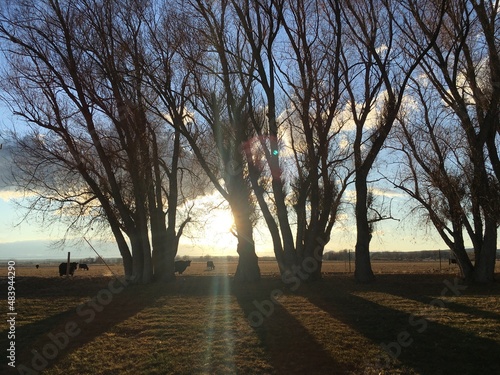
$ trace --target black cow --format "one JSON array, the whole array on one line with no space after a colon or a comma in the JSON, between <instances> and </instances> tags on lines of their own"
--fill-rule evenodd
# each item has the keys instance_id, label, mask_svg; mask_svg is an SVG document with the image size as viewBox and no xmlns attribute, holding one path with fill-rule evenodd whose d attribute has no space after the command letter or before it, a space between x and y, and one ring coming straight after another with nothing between
<instances>
[{"instance_id":1,"label":"black cow","mask_svg":"<svg viewBox=\"0 0 500 375\"><path fill-rule=\"evenodd\" d=\"M36 269L40 268L39 267L38 263L36 266Z\"/></svg>"},{"instance_id":2,"label":"black cow","mask_svg":"<svg viewBox=\"0 0 500 375\"><path fill-rule=\"evenodd\" d=\"M457 264L457 259L455 258L449 258L449 265L453 264Z\"/></svg>"},{"instance_id":3,"label":"black cow","mask_svg":"<svg viewBox=\"0 0 500 375\"><path fill-rule=\"evenodd\" d=\"M207 269L212 270L216 269L215 268L214 262L212 261L207 261Z\"/></svg>"},{"instance_id":4,"label":"black cow","mask_svg":"<svg viewBox=\"0 0 500 375\"><path fill-rule=\"evenodd\" d=\"M79 269L83 269L88 271L89 269L88 265L87 264L83 264L81 262L78 266Z\"/></svg>"},{"instance_id":5,"label":"black cow","mask_svg":"<svg viewBox=\"0 0 500 375\"><path fill-rule=\"evenodd\" d=\"M175 272L177 272L180 274L181 274L185 271L188 266L190 266L191 260L184 261L182 260L180 261L175 261Z\"/></svg>"},{"instance_id":6,"label":"black cow","mask_svg":"<svg viewBox=\"0 0 500 375\"><path fill-rule=\"evenodd\" d=\"M59 264L59 270L60 276L66 275L67 265L67 263L66 262ZM70 265L69 274L72 275L73 275L78 266L78 263L74 262L71 262Z\"/></svg>"}]
</instances>

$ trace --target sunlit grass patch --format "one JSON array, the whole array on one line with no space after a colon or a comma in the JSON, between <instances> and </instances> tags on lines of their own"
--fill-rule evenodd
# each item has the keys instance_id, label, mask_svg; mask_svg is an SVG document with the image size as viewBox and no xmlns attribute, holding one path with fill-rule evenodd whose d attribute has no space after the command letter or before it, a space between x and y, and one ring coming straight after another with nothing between
<instances>
[{"instance_id":1,"label":"sunlit grass patch","mask_svg":"<svg viewBox=\"0 0 500 375\"><path fill-rule=\"evenodd\" d=\"M328 352L332 355L339 364L339 369L346 371L363 371L369 364L366 362L367 358L374 358L384 354L378 344L368 339L349 325L336 318L334 313L326 311L311 302L304 296L288 296L283 298L281 303L287 310L292 315L296 318L319 344Z\"/></svg>"},{"instance_id":2,"label":"sunlit grass patch","mask_svg":"<svg viewBox=\"0 0 500 375\"><path fill-rule=\"evenodd\" d=\"M235 297L227 293L221 296L176 295L178 286L172 285L162 292L158 286L144 287L150 295L153 288L159 296L151 304L124 320L115 324L105 332L76 350L59 364L48 370L48 374L63 374L70 369L76 373L81 373L82 369L93 369L87 373L105 373L136 374L139 368L141 373L155 374L234 373L237 368L246 368L248 373L269 373L271 366L259 358L266 356L260 347L257 336L248 324ZM102 363L101 369L96 369L96 362ZM180 289L186 289L185 284Z\"/></svg>"},{"instance_id":3,"label":"sunlit grass patch","mask_svg":"<svg viewBox=\"0 0 500 375\"><path fill-rule=\"evenodd\" d=\"M317 283L303 283L298 290L292 291L277 277L264 277L261 282L247 285L235 285L228 276L180 276L175 283L127 287L93 314L78 314L78 305L89 309L89 303L111 280L103 277L74 280L39 278L28 279L19 293L18 307L21 316L17 340L19 362L30 366L33 348L39 351L50 341L46 334L64 332L65 323L74 321L81 330L55 358L49 362L43 374L289 374L397 374L470 373L476 368L482 368L493 374L499 367L490 354L500 348L499 305L500 285L494 283L491 287L470 286L459 295L441 295L444 279L454 280L451 275L382 275L372 285L356 284L350 276L332 275ZM249 318L254 311L262 314L261 324L252 324ZM431 302L438 297L446 307L432 307ZM270 299L277 290L279 297L276 302ZM259 311L267 299L268 310ZM406 341L402 347L398 341L402 336ZM0 339L5 340L5 330Z\"/></svg>"}]
</instances>

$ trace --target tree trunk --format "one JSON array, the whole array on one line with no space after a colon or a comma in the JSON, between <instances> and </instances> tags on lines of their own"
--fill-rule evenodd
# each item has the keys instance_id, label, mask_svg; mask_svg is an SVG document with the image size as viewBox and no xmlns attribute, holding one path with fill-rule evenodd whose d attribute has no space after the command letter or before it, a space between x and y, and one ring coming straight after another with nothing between
<instances>
[{"instance_id":1,"label":"tree trunk","mask_svg":"<svg viewBox=\"0 0 500 375\"><path fill-rule=\"evenodd\" d=\"M142 262L138 265L142 266L141 277L136 280L140 283L147 284L153 281L153 268L151 256L151 248L149 238L149 234L148 221L146 211L146 202L142 198L146 194L136 194L135 200L137 203L135 219L137 228L136 237L137 244L140 248L140 255L142 258Z\"/></svg>"},{"instance_id":2,"label":"tree trunk","mask_svg":"<svg viewBox=\"0 0 500 375\"><path fill-rule=\"evenodd\" d=\"M272 239L274 254L279 267L280 273L282 276L287 269L284 254L283 247L280 235L279 229L263 195L264 189L258 185L258 178L253 179L251 174L252 186L260 208L263 216L265 220L270 234ZM249 166L250 173L252 170ZM249 160L249 165L251 163Z\"/></svg>"},{"instance_id":3,"label":"tree trunk","mask_svg":"<svg viewBox=\"0 0 500 375\"><path fill-rule=\"evenodd\" d=\"M459 239L455 239L455 243L452 249L454 255L460 268L461 276L466 280L470 280L473 278L474 268L466 252L463 240L459 241Z\"/></svg>"},{"instance_id":4,"label":"tree trunk","mask_svg":"<svg viewBox=\"0 0 500 375\"><path fill-rule=\"evenodd\" d=\"M149 229L147 223L144 206L138 205L136 209L137 211L135 217L136 228L131 233L130 237L132 245L133 267L133 274L135 283L143 284L147 284L151 282L153 278L153 271L151 255L151 249L149 241ZM138 199L136 198L136 202L143 203Z\"/></svg>"},{"instance_id":5,"label":"tree trunk","mask_svg":"<svg viewBox=\"0 0 500 375\"><path fill-rule=\"evenodd\" d=\"M285 260L283 247L279 229L266 201L264 195L265 190L259 183L259 179L261 176L260 168L255 165L253 158L253 154L250 147L244 147L245 154L247 162L250 182L261 211L272 239L274 254L280 270L280 274L283 275L288 268L287 268Z\"/></svg>"},{"instance_id":6,"label":"tree trunk","mask_svg":"<svg viewBox=\"0 0 500 375\"><path fill-rule=\"evenodd\" d=\"M143 267L142 284L150 284L153 280L153 267L151 254L151 250L149 242L149 238L148 233L146 227L146 231L142 233L141 238L141 244L143 248Z\"/></svg>"},{"instance_id":7,"label":"tree trunk","mask_svg":"<svg viewBox=\"0 0 500 375\"><path fill-rule=\"evenodd\" d=\"M131 253L127 243L119 227L113 228L115 226L110 222L113 233L119 249L119 251L122 257L124 272L126 280L130 280L133 274L133 261Z\"/></svg>"},{"instance_id":8,"label":"tree trunk","mask_svg":"<svg viewBox=\"0 0 500 375\"><path fill-rule=\"evenodd\" d=\"M306 251L305 256L301 263L301 269L309 275L307 281L316 281L321 280L322 276L321 272L322 266L322 259L324 248L324 242L322 241L320 242L315 240L314 243L310 243L307 247L308 251Z\"/></svg>"},{"instance_id":9,"label":"tree trunk","mask_svg":"<svg viewBox=\"0 0 500 375\"><path fill-rule=\"evenodd\" d=\"M260 269L258 263L258 258L255 251L254 243L244 239L238 241L237 250L239 257L238 263L235 275L234 280L238 282L252 282L260 280Z\"/></svg>"},{"instance_id":10,"label":"tree trunk","mask_svg":"<svg viewBox=\"0 0 500 375\"><path fill-rule=\"evenodd\" d=\"M177 251L177 240L175 230L166 227L163 213L160 209L154 221L151 217L151 227L153 248L152 257L154 277L155 280L160 281L167 282L175 280L175 268L174 261Z\"/></svg>"},{"instance_id":11,"label":"tree trunk","mask_svg":"<svg viewBox=\"0 0 500 375\"><path fill-rule=\"evenodd\" d=\"M356 174L356 203L355 207L356 215L357 237L355 252L355 279L359 282L367 283L373 281L375 279L371 266L369 247L372 235L367 216L367 202L368 192L366 179L366 175L358 171Z\"/></svg>"},{"instance_id":12,"label":"tree trunk","mask_svg":"<svg viewBox=\"0 0 500 375\"><path fill-rule=\"evenodd\" d=\"M372 282L375 278L371 266L369 250L369 239L367 242L366 237L360 240L358 236L357 243L355 249L355 278L358 282L367 283ZM358 234L361 233L358 227Z\"/></svg>"},{"instance_id":13,"label":"tree trunk","mask_svg":"<svg viewBox=\"0 0 500 375\"><path fill-rule=\"evenodd\" d=\"M140 237L139 233L135 230L129 235L132 251L132 279L134 284L138 284L142 283L144 263L143 250L141 243Z\"/></svg>"},{"instance_id":14,"label":"tree trunk","mask_svg":"<svg viewBox=\"0 0 500 375\"><path fill-rule=\"evenodd\" d=\"M117 239L118 246L122 259L124 270L125 279L127 280L131 280L133 273L133 262L131 254L127 244L124 238L122 237L121 241Z\"/></svg>"},{"instance_id":15,"label":"tree trunk","mask_svg":"<svg viewBox=\"0 0 500 375\"><path fill-rule=\"evenodd\" d=\"M152 282L153 280L153 275L152 264L151 253L146 251L144 253L145 260L144 258L144 268L142 280L142 284L148 284Z\"/></svg>"},{"instance_id":16,"label":"tree trunk","mask_svg":"<svg viewBox=\"0 0 500 375\"><path fill-rule=\"evenodd\" d=\"M283 275L289 267L288 268L285 260L283 246L282 244L278 226L277 226L275 221L267 206L260 205L262 213L264 217L269 231L271 236L273 245L273 249L278 266L280 271L280 275ZM264 207L265 207L265 210L262 209Z\"/></svg>"},{"instance_id":17,"label":"tree trunk","mask_svg":"<svg viewBox=\"0 0 500 375\"><path fill-rule=\"evenodd\" d=\"M313 270L310 273L309 281L318 281L322 279L322 275L321 270L322 266L322 262L320 259L319 261L315 259L315 262L311 262L314 266ZM303 265L303 267L308 267L307 265Z\"/></svg>"},{"instance_id":18,"label":"tree trunk","mask_svg":"<svg viewBox=\"0 0 500 375\"><path fill-rule=\"evenodd\" d=\"M485 231L483 243L481 250L479 254L479 259L476 259L474 270L474 281L482 283L494 282L494 273L496 258L497 230L495 220L488 218L485 223Z\"/></svg>"},{"instance_id":19,"label":"tree trunk","mask_svg":"<svg viewBox=\"0 0 500 375\"><path fill-rule=\"evenodd\" d=\"M237 269L235 275L235 281L242 282L251 282L260 280L260 269L258 265L258 258L255 252L255 246L253 238L253 225L250 217L251 209L244 189L241 189L237 192L235 191L234 201L230 202L235 224L238 241L237 250L239 257Z\"/></svg>"},{"instance_id":20,"label":"tree trunk","mask_svg":"<svg viewBox=\"0 0 500 375\"><path fill-rule=\"evenodd\" d=\"M284 260L287 268L290 268L298 263L297 255L295 249L292 230L291 230L286 203L285 189L283 185L281 165L280 164L279 153L272 152L279 149L276 127L276 121L274 113L272 115L270 110L269 119L271 136L269 137L271 148L271 153L268 157L268 163L272 176L272 184L271 182L276 213L281 234L284 254ZM274 109L274 101L269 107Z\"/></svg>"},{"instance_id":21,"label":"tree trunk","mask_svg":"<svg viewBox=\"0 0 500 375\"><path fill-rule=\"evenodd\" d=\"M158 249L156 246L153 250L153 259L152 257L153 264L154 278L156 281L169 282L175 280L175 254L172 250L175 245L176 239L174 235L174 238L168 238L163 245L161 249Z\"/></svg>"},{"instance_id":22,"label":"tree trunk","mask_svg":"<svg viewBox=\"0 0 500 375\"><path fill-rule=\"evenodd\" d=\"M167 197L168 208L167 217L168 224L165 223L165 216L163 211L162 194L161 177L159 163L155 161L155 174L157 202L158 207L155 215L158 233L160 237L157 244L159 253L158 258L154 265L155 279L166 282L175 280L175 259L178 249L179 238L182 233L182 226L177 237L176 230L177 209L178 201L178 166L180 155L180 131L176 127L174 135L173 153L171 159L171 169L168 175L169 179L169 193ZM156 140L156 136L153 146L153 153L158 160L158 153Z\"/></svg>"},{"instance_id":23,"label":"tree trunk","mask_svg":"<svg viewBox=\"0 0 500 375\"><path fill-rule=\"evenodd\" d=\"M131 279L133 272L133 265L132 256L128 245L121 230L120 225L115 216L107 213L107 216L110 227L114 236L121 256L123 261L124 273L126 279L129 280Z\"/></svg>"}]
</instances>

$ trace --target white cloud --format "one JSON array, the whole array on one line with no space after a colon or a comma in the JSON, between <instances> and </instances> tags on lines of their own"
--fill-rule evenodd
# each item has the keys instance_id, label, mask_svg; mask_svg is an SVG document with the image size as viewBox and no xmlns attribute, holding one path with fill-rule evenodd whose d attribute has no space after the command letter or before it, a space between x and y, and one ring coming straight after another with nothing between
<instances>
[{"instance_id":1,"label":"white cloud","mask_svg":"<svg viewBox=\"0 0 500 375\"><path fill-rule=\"evenodd\" d=\"M24 192L23 192L12 190L0 190L0 200L7 202L12 200L25 198L31 195Z\"/></svg>"},{"instance_id":2,"label":"white cloud","mask_svg":"<svg viewBox=\"0 0 500 375\"><path fill-rule=\"evenodd\" d=\"M380 188L372 188L371 190L375 196L383 196L391 198L402 197L406 197L404 196L406 195L401 192L393 190Z\"/></svg>"},{"instance_id":3,"label":"white cloud","mask_svg":"<svg viewBox=\"0 0 500 375\"><path fill-rule=\"evenodd\" d=\"M388 51L388 46L385 44L383 44L377 48L376 49L377 54L381 55L382 54Z\"/></svg>"},{"instance_id":4,"label":"white cloud","mask_svg":"<svg viewBox=\"0 0 500 375\"><path fill-rule=\"evenodd\" d=\"M380 93L375 101L375 106L371 108L364 125L364 131L375 128L378 122L380 109L379 107L381 107L386 94L386 90ZM336 120L344 126L341 128L345 131L352 131L356 130L356 125L353 118L352 103L348 102L342 110L336 117ZM355 104L355 110L359 117L363 110L365 111L368 109L363 109L364 103L360 102Z\"/></svg>"}]
</instances>

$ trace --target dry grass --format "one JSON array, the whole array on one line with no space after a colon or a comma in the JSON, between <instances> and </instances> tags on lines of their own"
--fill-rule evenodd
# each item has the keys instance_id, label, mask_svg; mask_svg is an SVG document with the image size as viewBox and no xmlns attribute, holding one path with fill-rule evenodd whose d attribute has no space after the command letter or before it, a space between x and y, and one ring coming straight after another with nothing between
<instances>
[{"instance_id":1,"label":"dry grass","mask_svg":"<svg viewBox=\"0 0 500 375\"><path fill-rule=\"evenodd\" d=\"M418 262L398 261L381 261L375 260L371 262L374 274L401 274L424 273L440 273L447 274L459 272L456 264L449 265L447 260L443 260L441 265L439 261L422 261ZM235 261L215 260L216 269L209 271L206 267L206 262L192 261L191 266L186 269L183 275L198 276L233 276L236 270L237 262ZM102 276L123 275L123 267L116 265L107 266L100 264L99 265L89 264L89 271L76 269L75 274L79 278L92 278ZM58 270L58 263L54 264L42 265L37 269L33 266L17 266L16 272L18 276L55 277L59 275ZM351 262L350 269L348 262L338 261L324 261L322 268L323 274L328 275L342 273L348 274L354 272L354 261ZM259 263L262 275L278 276L279 270L276 261L260 261ZM497 262L496 271L500 273L500 262Z\"/></svg>"},{"instance_id":2,"label":"dry grass","mask_svg":"<svg viewBox=\"0 0 500 375\"><path fill-rule=\"evenodd\" d=\"M235 272L235 263L216 263L216 271L206 271L205 264L193 262L191 267L173 283L166 285L130 286L121 291L118 282L108 285L114 278L106 267L92 266L89 272L80 270L70 279L57 277L57 267L17 268L17 289L16 362L31 368L36 351L51 355L49 333L60 337L70 323L80 330L47 364L43 374L301 374L415 374L500 373L497 355L500 351L500 283L487 286L471 285L458 290L453 274L435 264L421 274L423 265L374 263L374 271L378 274L376 283L369 285L356 284L351 275L343 274L344 263L326 262L324 281L311 284L304 283L294 292L277 277L276 265L271 262L262 262L263 281L245 286L233 284L229 275ZM0 340L2 350L7 346L6 327L3 322ZM276 303L270 302L271 295L279 295ZM380 344L389 345L392 357ZM258 322L259 308L263 309L262 320ZM113 267L113 273L121 274L120 267ZM0 373L8 373L5 365Z\"/></svg>"}]
</instances>

